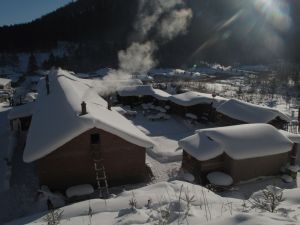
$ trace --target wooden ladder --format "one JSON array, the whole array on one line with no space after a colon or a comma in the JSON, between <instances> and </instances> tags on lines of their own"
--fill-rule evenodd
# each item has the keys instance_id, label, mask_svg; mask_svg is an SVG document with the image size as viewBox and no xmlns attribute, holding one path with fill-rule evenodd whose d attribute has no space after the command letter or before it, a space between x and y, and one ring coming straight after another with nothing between
<instances>
[{"instance_id":1,"label":"wooden ladder","mask_svg":"<svg viewBox=\"0 0 300 225\"><path fill-rule=\"evenodd\" d=\"M98 148L100 146L96 145L92 145L91 154L92 152L92 157L94 165L94 169L96 178L97 188L99 192L99 197L102 198L108 198L109 196L108 184L106 174L105 168L103 163L103 159L101 156L101 154Z\"/></svg>"}]
</instances>

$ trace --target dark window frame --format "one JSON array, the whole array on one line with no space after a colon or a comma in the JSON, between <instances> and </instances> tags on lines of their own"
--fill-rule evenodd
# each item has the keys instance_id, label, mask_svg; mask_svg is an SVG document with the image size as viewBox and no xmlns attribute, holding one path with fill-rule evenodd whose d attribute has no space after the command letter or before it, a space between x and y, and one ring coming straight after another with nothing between
<instances>
[{"instance_id":1,"label":"dark window frame","mask_svg":"<svg viewBox=\"0 0 300 225\"><path fill-rule=\"evenodd\" d=\"M90 135L90 143L93 144L100 144L101 140L101 137L99 133L94 133Z\"/></svg>"}]
</instances>

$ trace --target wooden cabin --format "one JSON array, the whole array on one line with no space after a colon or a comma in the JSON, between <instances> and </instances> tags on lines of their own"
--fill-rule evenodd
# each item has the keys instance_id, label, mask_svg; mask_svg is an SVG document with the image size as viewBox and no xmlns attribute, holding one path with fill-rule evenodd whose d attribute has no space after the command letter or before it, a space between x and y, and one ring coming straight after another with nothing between
<instances>
[{"instance_id":1,"label":"wooden cabin","mask_svg":"<svg viewBox=\"0 0 300 225\"><path fill-rule=\"evenodd\" d=\"M107 102L102 98L88 85L81 79L74 76L63 70L53 71L49 76L48 91L41 91L36 102L36 110L32 118L32 122L28 135L23 157L24 161L28 163L36 163L40 182L41 185L46 185L52 189L57 190L64 190L71 186L83 184L91 184L97 187L96 177L103 178L105 175L109 186L122 185L144 181L149 177L145 161L146 155L146 149L153 146L151 140L124 117L117 112L108 108ZM40 82L47 82L45 79ZM104 168L105 174L103 172L102 167ZM89 93L88 97L85 93Z\"/></svg>"},{"instance_id":2,"label":"wooden cabin","mask_svg":"<svg viewBox=\"0 0 300 225\"><path fill-rule=\"evenodd\" d=\"M182 168L187 171L193 174L198 182L204 184L208 182L206 178L208 173L218 171L224 172L231 176L235 184L236 183L263 176L269 176L281 174L281 168L290 163L294 163L295 154L297 145L285 135L272 126L267 124L247 124L242 125L205 129L199 130L193 135L179 141L179 145L183 150Z\"/></svg>"},{"instance_id":3,"label":"wooden cabin","mask_svg":"<svg viewBox=\"0 0 300 225\"><path fill-rule=\"evenodd\" d=\"M167 105L168 103L168 99L171 95L159 89L155 89L150 85L138 85L136 86L132 86L124 87L120 90L117 92L118 102L119 102L125 105L135 106L140 105L144 103L152 103L156 105L163 106Z\"/></svg>"},{"instance_id":4,"label":"wooden cabin","mask_svg":"<svg viewBox=\"0 0 300 225\"><path fill-rule=\"evenodd\" d=\"M270 124L279 129L286 129L288 124L291 120L288 116L277 110L267 107L257 105L238 100L234 99L231 99L220 105L216 110L217 112L217 120L219 125L226 126L242 124L253 123L266 123Z\"/></svg>"},{"instance_id":5,"label":"wooden cabin","mask_svg":"<svg viewBox=\"0 0 300 225\"><path fill-rule=\"evenodd\" d=\"M219 104L223 103L226 99L218 96L216 96L209 94L190 91L179 94L170 96L169 101L170 101L171 111L172 113L183 117L188 113L190 113L196 115L199 119L200 121L201 119L208 120L213 120L215 113L215 109Z\"/></svg>"},{"instance_id":6,"label":"wooden cabin","mask_svg":"<svg viewBox=\"0 0 300 225\"><path fill-rule=\"evenodd\" d=\"M95 128L92 128L69 141L65 143L46 156L37 160L36 162L39 176L40 184L46 184L49 188L63 190L71 186L82 184L93 184L96 188L96 181L93 157L94 151L98 151L101 156L106 173L107 179L109 186L123 185L125 184L142 182L147 180L147 170L145 162L146 153L145 148L129 142L113 134L103 130Z\"/></svg>"}]
</instances>

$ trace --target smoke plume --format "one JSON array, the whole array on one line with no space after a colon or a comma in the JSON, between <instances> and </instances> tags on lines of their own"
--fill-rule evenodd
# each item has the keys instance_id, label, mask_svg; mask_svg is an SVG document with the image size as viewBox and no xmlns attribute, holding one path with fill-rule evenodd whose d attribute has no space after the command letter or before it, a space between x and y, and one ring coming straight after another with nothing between
<instances>
[{"instance_id":1,"label":"smoke plume","mask_svg":"<svg viewBox=\"0 0 300 225\"><path fill-rule=\"evenodd\" d=\"M118 71L114 71L108 74L103 80L103 86L106 86L105 91L107 92L109 88L111 91L120 89L120 87L124 85L124 82L119 82L119 80L130 80L132 76L130 75L137 73L145 73L157 65L158 61L154 57L155 53L158 48L158 41L164 43L171 40L177 36L186 32L192 17L192 10L188 8L183 0L139 0L138 12L134 26L134 31L131 37L132 41L126 50L122 50L118 53L119 69Z\"/></svg>"}]
</instances>

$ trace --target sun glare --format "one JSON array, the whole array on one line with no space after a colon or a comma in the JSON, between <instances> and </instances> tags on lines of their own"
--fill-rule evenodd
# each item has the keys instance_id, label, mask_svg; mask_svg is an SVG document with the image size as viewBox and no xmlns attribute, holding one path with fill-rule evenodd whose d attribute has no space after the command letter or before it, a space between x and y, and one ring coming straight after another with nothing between
<instances>
[{"instance_id":1,"label":"sun glare","mask_svg":"<svg viewBox=\"0 0 300 225\"><path fill-rule=\"evenodd\" d=\"M258 11L264 16L266 20L270 23L277 29L281 31L287 31L291 26L291 21L292 23L289 13L290 15L290 9L289 5L286 1L272 0L255 0L254 2L256 10Z\"/></svg>"}]
</instances>

